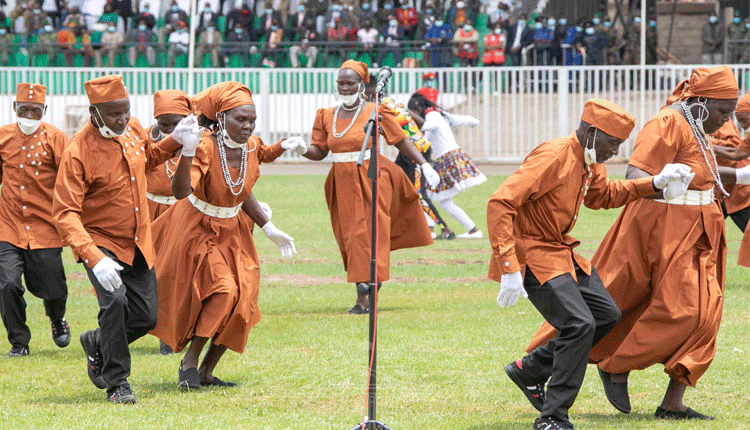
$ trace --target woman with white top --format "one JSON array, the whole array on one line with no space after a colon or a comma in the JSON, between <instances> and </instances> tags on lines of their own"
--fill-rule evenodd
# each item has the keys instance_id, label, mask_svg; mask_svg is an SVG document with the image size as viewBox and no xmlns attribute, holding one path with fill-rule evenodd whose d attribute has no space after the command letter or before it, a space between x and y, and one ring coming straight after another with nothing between
<instances>
[{"instance_id":1,"label":"woman with white top","mask_svg":"<svg viewBox=\"0 0 750 430\"><path fill-rule=\"evenodd\" d=\"M479 171L469 156L458 146L452 131L452 126L463 125L474 126L478 125L478 120L470 116L456 115L449 114L421 94L415 92L409 100L408 105L410 113L424 135L432 144L432 155L435 160L435 169L440 176L440 183L435 187L429 187L427 191L429 198L439 203L440 207L461 223L467 231L456 238L483 238L482 232L465 212L453 202L453 197L462 190L482 183L487 180L485 175Z\"/></svg>"}]
</instances>

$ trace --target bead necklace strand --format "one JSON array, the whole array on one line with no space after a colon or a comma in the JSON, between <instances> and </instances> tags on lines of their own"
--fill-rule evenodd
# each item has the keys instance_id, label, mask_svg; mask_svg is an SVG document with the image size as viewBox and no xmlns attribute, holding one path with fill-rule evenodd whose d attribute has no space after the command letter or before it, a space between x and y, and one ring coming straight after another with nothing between
<instances>
[{"instance_id":1,"label":"bead necklace strand","mask_svg":"<svg viewBox=\"0 0 750 430\"><path fill-rule=\"evenodd\" d=\"M682 101L681 105L685 113L692 131L698 141L703 157L710 172L716 183L723 194L728 197L729 195L724 188L719 174L717 160L714 152L711 147L708 139L698 128L695 120L693 117L692 113L687 104L686 101ZM706 154L707 150L712 156L714 167L713 169Z\"/></svg>"},{"instance_id":2,"label":"bead necklace strand","mask_svg":"<svg viewBox=\"0 0 750 430\"><path fill-rule=\"evenodd\" d=\"M229 188L231 193L235 196L239 195L244 188L246 176L247 160L247 144L242 144L242 157L239 177L237 181L232 181L228 165L223 135L223 133L219 132L218 137L219 143L218 148L221 167L225 182ZM234 188L239 187L239 190L235 193Z\"/></svg>"},{"instance_id":3,"label":"bead necklace strand","mask_svg":"<svg viewBox=\"0 0 750 430\"><path fill-rule=\"evenodd\" d=\"M344 130L341 134L337 132L337 118L343 103L337 106L334 112L334 115L332 127L332 133L335 138L341 138L351 129L360 113L364 104L365 104L361 99L357 106L356 111L348 126Z\"/></svg>"},{"instance_id":4,"label":"bead necklace strand","mask_svg":"<svg viewBox=\"0 0 750 430\"><path fill-rule=\"evenodd\" d=\"M166 174L168 178L172 178L175 172L175 170L170 169L170 164L174 167L176 167L178 163L170 159L165 162Z\"/></svg>"}]
</instances>

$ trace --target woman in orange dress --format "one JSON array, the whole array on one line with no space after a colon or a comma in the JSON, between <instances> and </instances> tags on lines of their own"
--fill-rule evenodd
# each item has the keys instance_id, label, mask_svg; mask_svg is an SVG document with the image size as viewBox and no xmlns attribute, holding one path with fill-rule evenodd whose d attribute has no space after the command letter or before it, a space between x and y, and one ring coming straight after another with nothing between
<instances>
[{"instance_id":1,"label":"woman in orange dress","mask_svg":"<svg viewBox=\"0 0 750 430\"><path fill-rule=\"evenodd\" d=\"M366 291L370 277L371 207L371 179L367 176L368 158L361 167L356 167L356 161L365 138L364 127L376 105L365 101L363 93L365 83L370 81L365 63L348 60L342 64L338 74L336 85L342 103L334 108L318 109L313 127L311 144L302 155L311 160L323 160L331 151L333 163L325 184L325 192L334 234L341 253L348 282L361 284L356 302L348 313L364 314L369 312ZM381 155L379 159L380 173L378 194L378 233L377 278L379 282L389 280L390 250L429 245L433 243L421 206L418 194L403 171L391 161ZM430 185L435 186L440 177L416 149L397 121L394 113L384 105L378 107L382 134L388 144L393 145L422 167L422 174Z\"/></svg>"},{"instance_id":2,"label":"woman in orange dress","mask_svg":"<svg viewBox=\"0 0 750 430\"><path fill-rule=\"evenodd\" d=\"M197 389L203 386L233 386L213 376L214 368L227 348L240 353L244 351L250 329L261 319L261 313L258 307L259 263L252 235L253 222L259 225L270 239L280 247L283 256L290 257L295 251L292 238L279 230L269 221L252 193L252 188L259 176L259 162L273 160L285 151L280 142L267 148L257 136L251 136L255 126L256 113L249 88L237 82L226 82L212 86L195 97L195 106L201 113L201 123L214 133L203 135L194 120L194 128L185 132L180 126L173 132L189 134L193 140L184 146L172 180L172 189L178 201L153 223L154 239L158 257L155 265L159 302L157 327L151 332L178 352L190 344L178 371L179 386L184 389ZM200 354L207 342L208 348L199 367Z\"/></svg>"}]
</instances>

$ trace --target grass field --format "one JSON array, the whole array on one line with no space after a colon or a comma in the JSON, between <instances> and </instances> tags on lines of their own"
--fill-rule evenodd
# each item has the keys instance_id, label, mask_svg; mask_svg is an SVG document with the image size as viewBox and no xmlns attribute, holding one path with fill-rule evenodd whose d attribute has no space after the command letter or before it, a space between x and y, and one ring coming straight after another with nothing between
<instances>
[{"instance_id":1,"label":"grass field","mask_svg":"<svg viewBox=\"0 0 750 430\"><path fill-rule=\"evenodd\" d=\"M292 260L282 260L276 247L261 234L256 235L262 270L260 304L264 317L250 334L245 354L227 353L214 374L239 384L237 388L184 393L176 388L179 355L159 356L157 338L148 336L134 343L131 384L140 402L133 406L111 406L87 378L78 334L96 326L97 304L82 267L74 262L68 249L65 254L70 290L67 318L74 333L70 347L58 349L49 337L49 326L41 301L27 293L29 324L32 328L31 355L20 359L0 358L0 416L6 429L67 429L90 428L135 429L350 429L359 422L366 405L364 394L367 368L367 317L345 314L354 301L353 285L346 284L340 256L332 234L323 191L324 175L302 176L262 176L255 188L256 197L272 205L274 224L294 237L298 253ZM537 413L502 371L502 366L523 354L523 350L542 319L526 299L505 310L494 302L500 285L486 279L490 249L487 240L442 241L428 248L392 252L391 281L385 284L380 295L378 375L378 419L396 430L433 429L495 430L529 429ZM724 316L715 360L695 390L689 389L685 397L686 404L701 412L716 416L718 421L694 423L656 421L653 416L668 382L661 365L631 374L630 389L633 412L625 416L609 405L592 365L570 416L578 429L750 429L750 397L746 385L750 379L750 292L747 269L735 267L740 231L730 222L728 229L730 247ZM589 258L619 212L583 210L573 235L583 242L578 251ZM460 194L456 200L484 231L487 199L504 178L495 176L486 183ZM460 233L457 222L449 218L448 223Z\"/></svg>"}]
</instances>

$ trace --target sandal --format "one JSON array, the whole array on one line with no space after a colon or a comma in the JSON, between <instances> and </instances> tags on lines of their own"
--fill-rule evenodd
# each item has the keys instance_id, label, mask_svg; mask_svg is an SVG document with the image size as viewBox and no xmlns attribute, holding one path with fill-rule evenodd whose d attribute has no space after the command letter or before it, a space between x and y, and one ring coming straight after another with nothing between
<instances>
[{"instance_id":1,"label":"sandal","mask_svg":"<svg viewBox=\"0 0 750 430\"><path fill-rule=\"evenodd\" d=\"M195 367L184 369L181 365L178 369L178 386L182 389L187 391L192 390L196 390L201 388L200 375Z\"/></svg>"}]
</instances>

